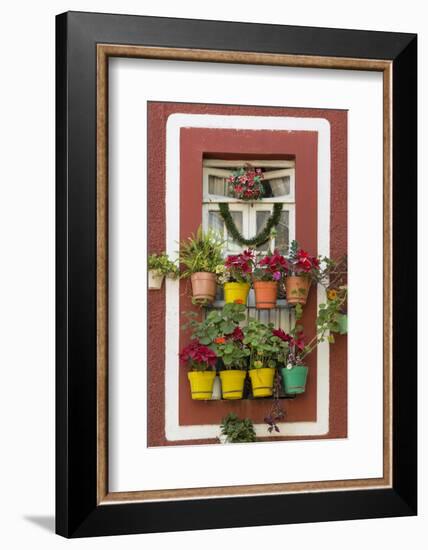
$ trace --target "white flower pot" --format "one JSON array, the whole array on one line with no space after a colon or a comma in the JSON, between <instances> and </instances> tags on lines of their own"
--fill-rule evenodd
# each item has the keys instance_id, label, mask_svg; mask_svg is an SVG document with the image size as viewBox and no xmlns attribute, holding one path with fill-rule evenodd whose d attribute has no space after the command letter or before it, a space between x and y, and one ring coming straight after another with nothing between
<instances>
[{"instance_id":1,"label":"white flower pot","mask_svg":"<svg viewBox=\"0 0 428 550\"><path fill-rule=\"evenodd\" d=\"M214 381L213 392L211 400L220 400L221 398L221 387L220 378L217 376L216 376Z\"/></svg>"},{"instance_id":2,"label":"white flower pot","mask_svg":"<svg viewBox=\"0 0 428 550\"><path fill-rule=\"evenodd\" d=\"M160 290L164 279L164 275L159 275L157 271L155 270L149 270L148 275L148 288L151 290Z\"/></svg>"}]
</instances>

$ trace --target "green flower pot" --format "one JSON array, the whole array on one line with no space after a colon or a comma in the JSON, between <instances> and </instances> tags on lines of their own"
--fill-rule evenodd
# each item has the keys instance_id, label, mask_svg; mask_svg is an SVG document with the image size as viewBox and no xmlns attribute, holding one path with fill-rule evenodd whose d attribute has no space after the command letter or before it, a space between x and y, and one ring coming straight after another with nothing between
<instances>
[{"instance_id":1,"label":"green flower pot","mask_svg":"<svg viewBox=\"0 0 428 550\"><path fill-rule=\"evenodd\" d=\"M281 370L283 386L285 393L289 395L300 394L305 392L306 379L307 380L308 367L304 366L296 366L290 369L282 368Z\"/></svg>"}]
</instances>

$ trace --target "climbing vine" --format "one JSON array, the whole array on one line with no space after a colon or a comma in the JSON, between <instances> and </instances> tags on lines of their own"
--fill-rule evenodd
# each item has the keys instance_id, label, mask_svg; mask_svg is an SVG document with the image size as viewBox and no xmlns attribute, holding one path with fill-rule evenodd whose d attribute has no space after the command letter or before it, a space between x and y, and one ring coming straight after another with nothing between
<instances>
[{"instance_id":1,"label":"climbing vine","mask_svg":"<svg viewBox=\"0 0 428 550\"><path fill-rule=\"evenodd\" d=\"M220 203L219 206L221 215L225 223L228 232L235 242L247 246L259 246L267 242L270 238L272 229L278 225L283 206L282 203L274 203L273 211L266 224L263 230L254 237L249 239L244 238L237 228L234 222L230 212L228 203Z\"/></svg>"}]
</instances>

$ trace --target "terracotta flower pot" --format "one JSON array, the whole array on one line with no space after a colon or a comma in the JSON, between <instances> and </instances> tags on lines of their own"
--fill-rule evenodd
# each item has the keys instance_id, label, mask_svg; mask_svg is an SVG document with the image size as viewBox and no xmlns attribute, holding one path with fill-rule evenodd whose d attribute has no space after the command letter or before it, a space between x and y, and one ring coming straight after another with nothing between
<instances>
[{"instance_id":1,"label":"terracotta flower pot","mask_svg":"<svg viewBox=\"0 0 428 550\"><path fill-rule=\"evenodd\" d=\"M240 370L227 370L223 371L220 371L220 376L222 387L222 393L223 399L242 399L243 395L244 382L246 375L246 371Z\"/></svg>"},{"instance_id":2,"label":"terracotta flower pot","mask_svg":"<svg viewBox=\"0 0 428 550\"><path fill-rule=\"evenodd\" d=\"M305 276L288 276L285 280L285 284L286 298L287 302L292 305L298 304L305 305L307 300L311 282L309 277Z\"/></svg>"},{"instance_id":3,"label":"terracotta flower pot","mask_svg":"<svg viewBox=\"0 0 428 550\"><path fill-rule=\"evenodd\" d=\"M191 275L191 279L193 298L198 301L204 301L213 302L215 298L217 286L216 281L216 275L213 273L202 272L198 272Z\"/></svg>"},{"instance_id":4,"label":"terracotta flower pot","mask_svg":"<svg viewBox=\"0 0 428 550\"><path fill-rule=\"evenodd\" d=\"M276 307L277 296L278 290L278 283L275 281L254 281L253 285L255 293L256 307L258 309L271 309Z\"/></svg>"},{"instance_id":5,"label":"terracotta flower pot","mask_svg":"<svg viewBox=\"0 0 428 550\"><path fill-rule=\"evenodd\" d=\"M164 279L164 275L159 273L157 270L149 270L148 273L148 288L151 290L160 290Z\"/></svg>"}]
</instances>

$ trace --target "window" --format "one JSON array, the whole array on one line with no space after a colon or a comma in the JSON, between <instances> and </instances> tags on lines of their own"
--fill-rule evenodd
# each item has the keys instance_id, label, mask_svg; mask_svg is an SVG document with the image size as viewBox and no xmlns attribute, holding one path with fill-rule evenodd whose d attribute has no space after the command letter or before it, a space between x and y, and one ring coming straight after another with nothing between
<instances>
[{"instance_id":1,"label":"window","mask_svg":"<svg viewBox=\"0 0 428 550\"><path fill-rule=\"evenodd\" d=\"M278 233L272 243L273 248L277 248L283 253L287 253L290 242L294 239L295 231L295 215L294 192L295 175L294 161L261 161L257 160L245 161L229 161L213 159L204 160L203 178L203 226L204 230L211 228L219 233L226 241L225 255L236 253L242 249L242 245L233 241L228 234L223 220L219 211L219 202L228 202L230 211L236 226L245 238L251 238L262 230L271 214L275 203L281 202L283 206L280 221L276 229ZM230 194L226 180L234 171L248 163L263 170L265 193L263 199L251 202L236 201ZM258 247L258 250L267 251L272 244L268 242Z\"/></svg>"},{"instance_id":2,"label":"window","mask_svg":"<svg viewBox=\"0 0 428 550\"><path fill-rule=\"evenodd\" d=\"M215 159L205 159L203 165L203 230L212 229L221 235L225 242L224 255L235 254L241 251L244 247L229 236L222 217L219 211L219 203L228 202L230 211L236 226L245 238L252 238L261 231L272 213L274 204L280 201L283 205L280 221L276 229L277 233L271 244L270 240L256 249L263 251L268 251L270 247L277 248L284 254L288 252L289 244L295 237L295 162L290 160L266 161L257 160L245 161L236 160L230 161ZM263 169L265 192L263 199L252 202L237 201L234 197L230 196L226 179L237 169L246 165L250 164L255 167ZM264 322L273 322L276 326L288 331L291 325L293 312L287 308L285 300L278 299L277 307L271 310L256 310L253 291L250 291L248 302L248 315L255 317ZM223 303L222 289L219 290L215 306L222 307Z\"/></svg>"}]
</instances>

